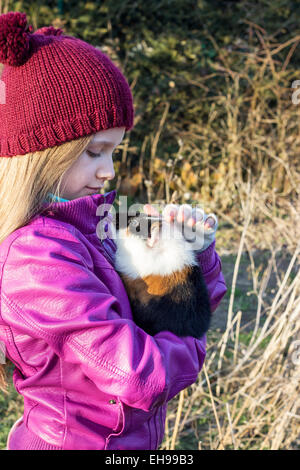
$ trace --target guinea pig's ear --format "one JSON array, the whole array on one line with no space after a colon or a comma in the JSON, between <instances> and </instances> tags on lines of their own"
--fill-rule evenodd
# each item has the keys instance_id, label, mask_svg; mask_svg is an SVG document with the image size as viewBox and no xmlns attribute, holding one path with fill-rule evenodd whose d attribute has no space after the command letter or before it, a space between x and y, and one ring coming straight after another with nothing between
<instances>
[{"instance_id":1,"label":"guinea pig's ear","mask_svg":"<svg viewBox=\"0 0 300 470\"><path fill-rule=\"evenodd\" d=\"M131 221L137 217L138 216L132 215L133 216L128 215L127 218L127 225L129 225Z\"/></svg>"},{"instance_id":2,"label":"guinea pig's ear","mask_svg":"<svg viewBox=\"0 0 300 470\"><path fill-rule=\"evenodd\" d=\"M136 218L136 219L140 219L143 215L143 214L141 215L140 211L137 211L135 214L131 215L128 214L127 216L128 220L128 226L129 224L132 220Z\"/></svg>"},{"instance_id":3,"label":"guinea pig's ear","mask_svg":"<svg viewBox=\"0 0 300 470\"><path fill-rule=\"evenodd\" d=\"M131 215L133 216L128 215L128 213L124 211L123 211L116 213L116 228L117 230L125 228L127 228L132 220L138 216L134 215Z\"/></svg>"}]
</instances>

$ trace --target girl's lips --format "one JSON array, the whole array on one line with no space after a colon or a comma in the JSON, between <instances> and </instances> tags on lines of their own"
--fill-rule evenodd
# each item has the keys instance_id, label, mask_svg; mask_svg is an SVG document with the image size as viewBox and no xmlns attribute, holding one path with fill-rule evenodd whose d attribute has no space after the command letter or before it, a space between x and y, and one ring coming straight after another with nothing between
<instances>
[{"instance_id":1,"label":"girl's lips","mask_svg":"<svg viewBox=\"0 0 300 470\"><path fill-rule=\"evenodd\" d=\"M94 190L98 190L102 188L103 186L97 188L89 187L87 186L88 189Z\"/></svg>"}]
</instances>

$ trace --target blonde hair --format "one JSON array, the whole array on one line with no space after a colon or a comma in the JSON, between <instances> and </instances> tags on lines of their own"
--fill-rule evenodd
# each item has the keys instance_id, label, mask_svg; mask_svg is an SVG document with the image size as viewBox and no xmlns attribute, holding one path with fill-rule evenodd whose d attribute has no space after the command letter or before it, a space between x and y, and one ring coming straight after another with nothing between
<instances>
[{"instance_id":1,"label":"blonde hair","mask_svg":"<svg viewBox=\"0 0 300 470\"><path fill-rule=\"evenodd\" d=\"M40 151L11 157L0 157L0 243L15 230L29 223L32 217L42 213L44 209L43 203L50 191L55 196L61 197L61 182L65 173L87 147L94 135L94 134L67 142L63 144ZM6 390L7 381L4 367L0 365L0 389L4 391Z\"/></svg>"}]
</instances>

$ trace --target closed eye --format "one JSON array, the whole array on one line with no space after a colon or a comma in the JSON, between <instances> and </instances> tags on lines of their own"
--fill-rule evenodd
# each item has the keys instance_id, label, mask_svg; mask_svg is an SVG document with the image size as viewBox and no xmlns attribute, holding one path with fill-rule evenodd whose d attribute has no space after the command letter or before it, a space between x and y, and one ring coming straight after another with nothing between
<instances>
[{"instance_id":1,"label":"closed eye","mask_svg":"<svg viewBox=\"0 0 300 470\"><path fill-rule=\"evenodd\" d=\"M87 149L87 153L90 157L94 158L98 157L102 155L102 153L96 154L88 150Z\"/></svg>"}]
</instances>

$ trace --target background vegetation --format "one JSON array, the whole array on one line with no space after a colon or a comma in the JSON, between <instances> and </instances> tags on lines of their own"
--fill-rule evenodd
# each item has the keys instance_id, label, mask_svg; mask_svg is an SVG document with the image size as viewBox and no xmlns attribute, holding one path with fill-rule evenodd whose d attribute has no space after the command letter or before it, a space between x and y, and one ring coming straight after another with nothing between
<instances>
[{"instance_id":1,"label":"background vegetation","mask_svg":"<svg viewBox=\"0 0 300 470\"><path fill-rule=\"evenodd\" d=\"M300 362L295 350L300 331L299 220L300 161L299 156L300 104L292 102L292 83L299 78L300 3L287 0L237 1L173 0L106 0L93 2L71 1L38 1L0 2L0 12L25 11L34 29L51 24L102 49L121 67L134 93L136 116L134 129L127 135L116 156L116 178L106 190L115 187L136 202L170 202L202 204L206 212L215 212L219 218L217 249L221 256L228 292L214 315L213 327L209 333L207 360L196 384L183 392L170 403L163 449L260 449L299 448L299 423L300 415L299 386ZM22 403L11 387L11 396L0 398L0 444L4 449L7 431L22 410Z\"/></svg>"}]
</instances>

